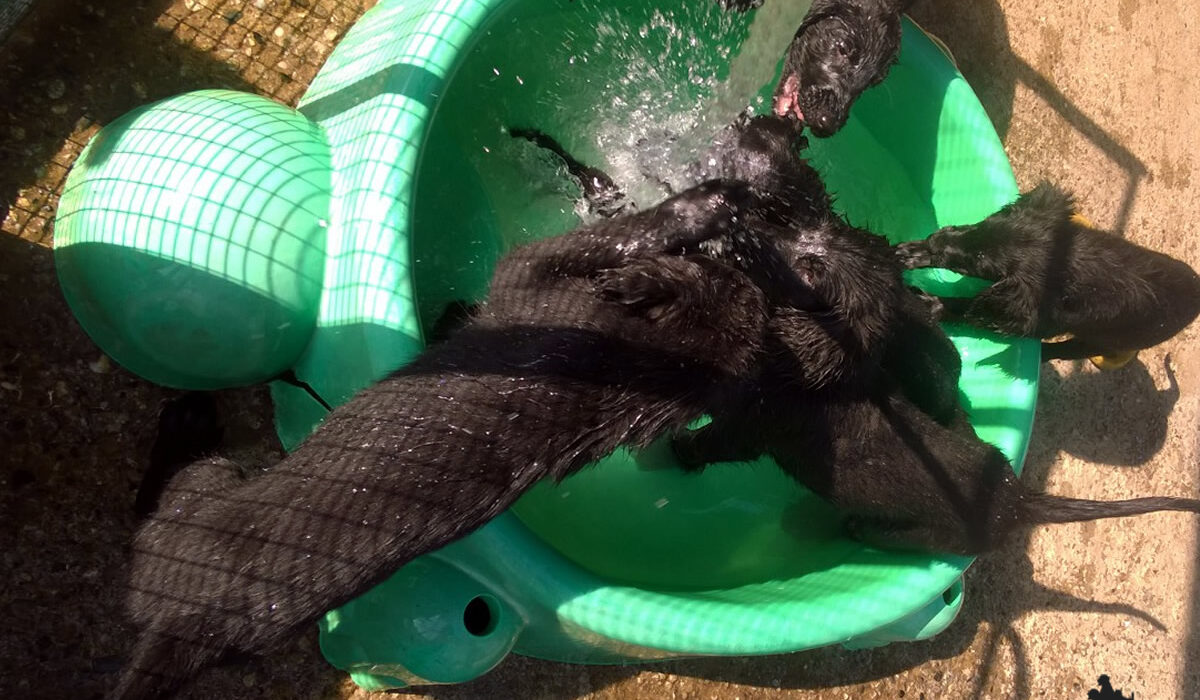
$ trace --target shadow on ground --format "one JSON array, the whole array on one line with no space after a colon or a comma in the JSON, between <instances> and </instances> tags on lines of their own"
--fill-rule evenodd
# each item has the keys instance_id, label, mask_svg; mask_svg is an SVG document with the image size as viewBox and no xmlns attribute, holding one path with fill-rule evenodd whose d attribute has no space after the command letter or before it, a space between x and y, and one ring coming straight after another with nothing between
<instances>
[{"instance_id":1,"label":"shadow on ground","mask_svg":"<svg viewBox=\"0 0 1200 700\"><path fill-rule=\"evenodd\" d=\"M207 22L193 30L165 14L173 0L96 0L83 4L62 0L39 0L0 49L0 94L6 95L0 111L0 221L8 220L4 231L47 244L57 195L69 167L95 129L136 107L178 93L205 87L254 91L254 86L239 77L237 68L182 42L166 26L174 26L196 38L211 34L209 41L220 41L221 33L234 25L230 21Z\"/></svg>"},{"instance_id":2,"label":"shadow on ground","mask_svg":"<svg viewBox=\"0 0 1200 700\"><path fill-rule=\"evenodd\" d=\"M134 490L142 470L160 403L174 393L97 362L100 354L78 327L61 298L48 249L0 234L0 444L0 570L0 607L7 611L0 643L0 697L93 698L109 686L132 637L119 622ZM56 190L83 141L70 146L70 138L144 103L191 89L213 87L261 91L240 77L235 67L194 46L217 42L239 18L212 17L183 37L154 24L167 9L181 4L167 0L94 0L82 7L64 0L42 0L0 51L0 120L0 220L20 213L15 231L30 241L47 243ZM816 689L881 679L932 660L956 658L978 647L971 697L1029 696L1029 662L1012 624L1031 610L1102 611L1134 617L1134 625L1153 625L1153 619L1113 601L1084 601L1043 587L1033 580L1027 538L1021 539L979 561L967 572L965 603L958 621L930 641L851 652L836 647L780 657L698 659L632 667L581 667L512 657L496 671L469 684L418 690L432 699L514 697L515 689L536 689L538 698L574 698L621 683L645 669L766 688ZM1041 414L1026 468L1026 484L1041 489L1059 449L1093 461L1133 468L1151 458L1163 445L1166 417L1178 394L1155 388L1144 366L1110 374L1042 370ZM962 0L918 0L912 12L921 24L947 42L1002 137L1008 133L1017 85L1028 87L1124 170L1127 180L1115 231L1123 231L1147 167L1009 47L1005 19L995 0L980 0L964 12ZM187 697L339 698L343 676L320 660L313 631L278 656L206 674ZM236 415L230 441L269 445L268 403L261 391L225 392L220 401ZM934 667L920 689L929 697L960 696L963 688ZM1124 400L1127 430L1110 431L1099 405ZM996 677L1004 649L1015 659L1012 683ZM21 213L6 209L30 188L41 188ZM1187 658L1197 658L1200 641L1192 638ZM1200 609L1200 587L1194 586L1193 610Z\"/></svg>"},{"instance_id":3,"label":"shadow on ground","mask_svg":"<svg viewBox=\"0 0 1200 700\"><path fill-rule=\"evenodd\" d=\"M1145 163L1090 116L1077 107L1054 83L1037 70L1026 58L1016 55L1009 44L1007 24L1001 8L995 0L978 0L968 5L956 0L917 0L909 12L913 18L945 43L953 55L960 70L978 96L1002 141L1006 138L1012 121L1014 100L1018 83L1024 85L1052 108L1068 126L1088 139L1125 173L1126 183L1112 231L1123 236L1129 221L1140 183L1149 174Z\"/></svg>"},{"instance_id":4,"label":"shadow on ground","mask_svg":"<svg viewBox=\"0 0 1200 700\"><path fill-rule=\"evenodd\" d=\"M975 700L1001 696L1030 697L1029 660L1013 623L1029 612L1044 610L1122 615L1160 632L1164 625L1151 615L1119 602L1086 600L1043 586L1033 579L1033 567L1026 553L1030 538L1022 534L1002 549L980 558L965 574L965 601L959 617L945 632L927 641L854 651L831 647L788 655L761 657L710 657L626 667L572 667L512 657L490 675L460 686L427 688L413 691L427 697L446 700L502 696L519 675L521 686L542 688L544 697L573 698L625 680L645 670L765 688L819 689L877 681L931 661L978 653L967 665L978 669L969 688L962 686L963 679L945 679L940 671L932 670L918 691L929 697L969 697ZM1121 371L1104 373L1063 363L1064 375L1045 365L1041 374L1040 406L1051 407L1045 414L1072 418L1036 425L1023 479L1031 488L1042 490L1061 446L1087 442L1074 436L1076 421L1085 426L1107 414L1102 405L1118 397L1133 402L1134 429L1107 434L1103 442L1087 444L1087 459L1132 466L1151 459L1163 445L1167 415L1175 402L1172 390L1157 391L1144 366L1134 363ZM1004 647L1012 657L1015 673L1009 688L995 671ZM1157 436L1144 441L1142 434Z\"/></svg>"}]
</instances>

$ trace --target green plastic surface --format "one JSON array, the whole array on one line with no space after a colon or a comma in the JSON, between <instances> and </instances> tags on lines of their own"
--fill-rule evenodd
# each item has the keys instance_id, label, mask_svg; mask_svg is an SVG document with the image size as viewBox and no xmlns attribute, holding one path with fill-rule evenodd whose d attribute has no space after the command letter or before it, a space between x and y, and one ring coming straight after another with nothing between
<instances>
[{"instance_id":1,"label":"green plastic surface","mask_svg":"<svg viewBox=\"0 0 1200 700\"><path fill-rule=\"evenodd\" d=\"M56 264L64 294L80 322L102 349L130 370L158 383L181 388L210 389L264 382L292 366L308 344L317 320L325 256L324 246L330 196L330 152L320 130L302 115L273 101L250 94L212 90L177 96L132 112L104 127L83 151L68 177L58 210L55 231Z\"/></svg>"},{"instance_id":2,"label":"green plastic surface","mask_svg":"<svg viewBox=\"0 0 1200 700\"><path fill-rule=\"evenodd\" d=\"M540 484L514 508L521 522L507 514L475 534L431 556L457 565L525 622L514 651L552 659L600 663L693 654L756 654L797 650L835 643L862 646L930 637L950 623L962 603L960 575L967 558L896 554L874 551L842 537L833 510L798 487L770 464L716 466L699 478L678 474L659 445L637 455L622 451L558 485ZM415 176L412 242L416 298L422 322L434 321L446 301L482 294L486 269L504 249L524 240L561 232L575 225L567 192L547 190L549 171L516 156L503 126L533 126L552 134L582 159L601 164L602 150L591 138L596 120L611 115L612 93L636 51L655 61L663 41L623 42L604 32L613 15L635 15L634 28L660 14L704 23L714 17L705 2L513 2L490 19L440 95ZM972 92L946 59L918 30L907 25L902 58L884 85L864 96L847 128L831 141L814 141L811 155L850 218L897 241L923 236L939 226L977 220L1016 196L1015 181L996 135ZM1005 342L960 328L951 329L966 361L962 388L982 437L998 444L1018 466L1023 458L1034 405L1038 358L1037 344ZM391 682L371 674L375 664L404 667L411 650L358 626L358 620L409 616L386 583L337 612L323 626L322 647L327 657L369 687ZM913 279L946 294L973 292L972 284L946 272L923 272ZM722 19L723 34L696 32L702 50L744 37L744 25ZM472 668L486 667L500 659L463 650ZM367 15L363 31L385 31L383 19ZM451 607L442 621L453 625L457 612ZM588 60L570 62L588 46Z\"/></svg>"},{"instance_id":3,"label":"green plastic surface","mask_svg":"<svg viewBox=\"0 0 1200 700\"><path fill-rule=\"evenodd\" d=\"M334 405L420 352L423 330L450 300L479 297L497 256L519 241L562 233L577 224L561 172L523 156L502 126L540 127L588 162L602 164L608 149L593 139L602 126L621 128L629 106L700 99L709 85L695 76L721 75L732 48L745 38L751 15L722 14L706 0L380 0L343 39L300 104L299 114L257 98L216 91L186 95L140 110L105 128L70 175L55 234L63 290L87 331L118 361L149 378L178 386L208 387L260 380L288 367ZM462 681L489 670L509 652L582 663L613 663L687 655L779 653L838 643L859 647L930 637L948 625L962 604L961 574L970 559L880 552L841 537L836 512L798 487L769 463L713 466L701 476L681 475L660 444L638 454L619 452L557 486L540 484L513 509L466 538L411 563L379 586L326 616L321 625L322 652L367 688ZM974 95L944 56L914 27L906 24L902 56L886 82L863 96L842 133L812 145L811 155L849 219L896 240L925 236L938 226L976 221L1016 196L1015 182L999 141ZM1036 392L1038 346L952 328L964 359L963 393L980 434L1020 466L1026 448ZM291 449L320 421L324 410L303 390L276 382L272 387L280 438ZM945 272L925 271L912 279L941 293L970 294L972 283ZM276 179L247 196L238 188L260 169ZM285 124L243 138L261 112ZM298 171L279 153L304 152Z\"/></svg>"}]
</instances>

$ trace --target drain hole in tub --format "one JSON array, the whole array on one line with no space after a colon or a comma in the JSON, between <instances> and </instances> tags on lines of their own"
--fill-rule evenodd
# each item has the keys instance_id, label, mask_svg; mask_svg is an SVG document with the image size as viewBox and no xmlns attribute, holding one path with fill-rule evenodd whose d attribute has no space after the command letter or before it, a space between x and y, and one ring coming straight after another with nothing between
<instances>
[{"instance_id":1,"label":"drain hole in tub","mask_svg":"<svg viewBox=\"0 0 1200 700\"><path fill-rule=\"evenodd\" d=\"M465 628L471 635L480 637L488 635L496 629L498 614L496 601L489 596L477 596L468 602L464 610L463 621Z\"/></svg>"}]
</instances>

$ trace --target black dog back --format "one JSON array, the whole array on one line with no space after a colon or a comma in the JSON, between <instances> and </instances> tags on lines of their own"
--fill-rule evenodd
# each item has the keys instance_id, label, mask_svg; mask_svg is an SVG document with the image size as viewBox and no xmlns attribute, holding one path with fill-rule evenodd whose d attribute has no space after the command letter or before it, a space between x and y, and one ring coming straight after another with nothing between
<instances>
[{"instance_id":1,"label":"black dog back","mask_svg":"<svg viewBox=\"0 0 1200 700\"><path fill-rule=\"evenodd\" d=\"M729 228L742 190L717 183L693 190L650 210L517 249L498 264L488 301L466 325L404 368L338 407L296 451L258 479L243 481L223 463L206 460L179 474L156 513L135 536L129 608L141 634L113 697L125 700L161 697L231 652L261 653L275 648L326 612L368 589L411 559L465 535L500 513L539 478L560 478L625 444L641 445L696 418L754 368L765 328L767 307L760 291L741 273L711 259L670 253Z\"/></svg>"}]
</instances>

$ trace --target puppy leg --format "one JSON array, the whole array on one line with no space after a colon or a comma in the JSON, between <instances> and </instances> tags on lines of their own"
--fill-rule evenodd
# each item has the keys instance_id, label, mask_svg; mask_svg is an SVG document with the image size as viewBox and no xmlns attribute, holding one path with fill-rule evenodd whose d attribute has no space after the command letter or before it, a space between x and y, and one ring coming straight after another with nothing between
<instances>
[{"instance_id":1,"label":"puppy leg","mask_svg":"<svg viewBox=\"0 0 1200 700\"><path fill-rule=\"evenodd\" d=\"M200 392L191 392L167 402L160 414L156 438L151 451L149 465L137 492L134 508L137 515L144 518L154 511L166 486L184 466L206 454L213 453L219 446L224 432L211 394Z\"/></svg>"},{"instance_id":2,"label":"puppy leg","mask_svg":"<svg viewBox=\"0 0 1200 700\"><path fill-rule=\"evenodd\" d=\"M511 137L527 139L537 146L554 154L563 161L569 174L578 181L589 211L599 217L610 218L617 216L633 208L633 204L608 174L597 168L585 165L570 154L553 138L538 130L513 128L508 130Z\"/></svg>"},{"instance_id":3,"label":"puppy leg","mask_svg":"<svg viewBox=\"0 0 1200 700\"><path fill-rule=\"evenodd\" d=\"M933 254L926 240L916 240L901 243L894 247L895 253L901 264L907 269L914 269L934 266Z\"/></svg>"},{"instance_id":4,"label":"puppy leg","mask_svg":"<svg viewBox=\"0 0 1200 700\"><path fill-rule=\"evenodd\" d=\"M122 671L116 687L109 696L107 700L154 700L170 697L201 668L212 665L220 660L222 649L216 646L206 646L201 640L205 637L198 635L193 639L187 639L165 632L168 626L164 624L149 627L141 633L129 659ZM173 620L169 628L176 629L186 625L186 620ZM192 623L198 628L202 624Z\"/></svg>"},{"instance_id":5,"label":"puppy leg","mask_svg":"<svg viewBox=\"0 0 1200 700\"><path fill-rule=\"evenodd\" d=\"M1129 351L1121 351L1110 348L1103 348L1093 342L1075 337L1059 342L1042 342L1042 360L1064 360L1091 359L1100 369L1115 369L1123 366L1133 359L1137 354L1137 350Z\"/></svg>"},{"instance_id":6,"label":"puppy leg","mask_svg":"<svg viewBox=\"0 0 1200 700\"><path fill-rule=\"evenodd\" d=\"M738 421L715 421L702 428L682 433L674 437L671 442L672 449L682 469L687 472L701 472L708 464L720 462L744 462L754 460L763 454L763 450L752 429Z\"/></svg>"},{"instance_id":7,"label":"puppy leg","mask_svg":"<svg viewBox=\"0 0 1200 700\"><path fill-rule=\"evenodd\" d=\"M934 552L962 554L973 554L983 551L979 544L958 533L941 531L928 525L861 516L849 516L844 523L847 533L854 539L875 548L897 551Z\"/></svg>"},{"instance_id":8,"label":"puppy leg","mask_svg":"<svg viewBox=\"0 0 1200 700\"><path fill-rule=\"evenodd\" d=\"M1090 357L1089 359L1097 368L1105 371L1119 369L1124 367L1137 357L1139 351L1126 351Z\"/></svg>"},{"instance_id":9,"label":"puppy leg","mask_svg":"<svg viewBox=\"0 0 1200 700\"><path fill-rule=\"evenodd\" d=\"M656 256L632 260L622 266L601 271L596 278L595 287L601 299L624 306L631 311L648 319L658 321L682 311L699 307L711 308L711 301L707 298L718 279L709 277L702 260L711 266L717 264L694 255L690 258Z\"/></svg>"},{"instance_id":10,"label":"puppy leg","mask_svg":"<svg viewBox=\"0 0 1200 700\"><path fill-rule=\"evenodd\" d=\"M1005 335L1021 337L1040 338L1038 331L1039 321L1039 300L1038 295L1015 278L1007 278L993 284L970 300L962 316L962 320L969 324Z\"/></svg>"}]
</instances>

